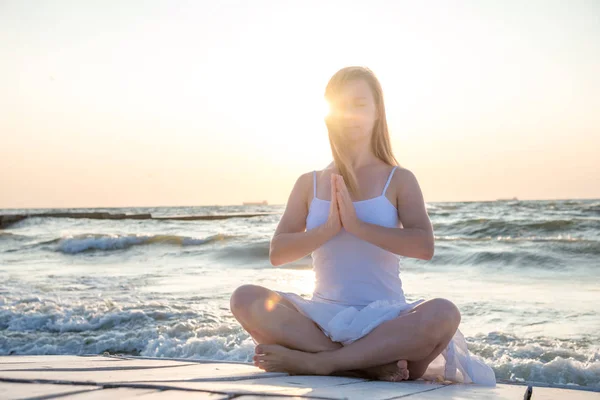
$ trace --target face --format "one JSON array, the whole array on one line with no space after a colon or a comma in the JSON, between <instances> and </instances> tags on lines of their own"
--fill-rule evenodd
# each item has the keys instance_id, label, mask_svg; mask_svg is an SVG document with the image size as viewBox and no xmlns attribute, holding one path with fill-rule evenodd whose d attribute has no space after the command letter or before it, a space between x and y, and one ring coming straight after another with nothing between
<instances>
[{"instance_id":1,"label":"face","mask_svg":"<svg viewBox=\"0 0 600 400\"><path fill-rule=\"evenodd\" d=\"M339 91L335 98L330 101L330 113L328 117L329 121L344 138L351 141L359 141L367 139L371 136L375 122L377 118L377 110L371 89L366 81L360 79L347 82Z\"/></svg>"}]
</instances>

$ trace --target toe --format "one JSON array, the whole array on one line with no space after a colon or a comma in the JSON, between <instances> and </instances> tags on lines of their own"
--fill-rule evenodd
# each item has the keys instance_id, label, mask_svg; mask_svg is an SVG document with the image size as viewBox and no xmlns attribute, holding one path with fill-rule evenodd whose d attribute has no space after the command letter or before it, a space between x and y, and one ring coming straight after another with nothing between
<instances>
[{"instance_id":1,"label":"toe","mask_svg":"<svg viewBox=\"0 0 600 400\"><path fill-rule=\"evenodd\" d=\"M254 365L262 369L263 369L264 365L265 357L267 356L260 354L262 355L257 355L253 356L253 361Z\"/></svg>"},{"instance_id":2,"label":"toe","mask_svg":"<svg viewBox=\"0 0 600 400\"><path fill-rule=\"evenodd\" d=\"M261 345L257 345L255 348L255 354L264 354L264 350L263 347L265 346Z\"/></svg>"},{"instance_id":3,"label":"toe","mask_svg":"<svg viewBox=\"0 0 600 400\"><path fill-rule=\"evenodd\" d=\"M401 373L398 373L394 374L393 378L393 382L399 382L403 380L403 374Z\"/></svg>"}]
</instances>

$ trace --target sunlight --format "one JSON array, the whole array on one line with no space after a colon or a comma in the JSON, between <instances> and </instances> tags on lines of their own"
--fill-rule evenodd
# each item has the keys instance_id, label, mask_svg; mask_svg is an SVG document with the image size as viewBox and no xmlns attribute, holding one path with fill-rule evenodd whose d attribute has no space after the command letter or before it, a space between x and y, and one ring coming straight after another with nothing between
<instances>
[{"instance_id":1,"label":"sunlight","mask_svg":"<svg viewBox=\"0 0 600 400\"><path fill-rule=\"evenodd\" d=\"M295 278L291 283L294 288L294 290L304 294L309 294L313 292L315 284L314 280L315 280L314 272L311 270L304 271L299 271Z\"/></svg>"},{"instance_id":2,"label":"sunlight","mask_svg":"<svg viewBox=\"0 0 600 400\"><path fill-rule=\"evenodd\" d=\"M331 158L331 154L326 127L324 120L329 111L329 105L323 96L321 86L310 81L312 77L294 81L294 86L281 88L277 77L261 80L260 91L256 86L255 82L249 81L238 82L243 89L237 97L227 97L221 94L221 113L229 125L230 135L244 152L251 152L256 159L276 165L280 165L287 170L294 170L323 165ZM318 82L317 78L312 80Z\"/></svg>"},{"instance_id":3,"label":"sunlight","mask_svg":"<svg viewBox=\"0 0 600 400\"><path fill-rule=\"evenodd\" d=\"M323 118L327 117L330 114L331 110L331 106L329 102L325 99L323 97L322 102L322 106L321 104L322 109L321 111Z\"/></svg>"},{"instance_id":4,"label":"sunlight","mask_svg":"<svg viewBox=\"0 0 600 400\"><path fill-rule=\"evenodd\" d=\"M277 303L277 301L273 299L270 298L266 300L265 304L265 308L268 312L272 311Z\"/></svg>"}]
</instances>

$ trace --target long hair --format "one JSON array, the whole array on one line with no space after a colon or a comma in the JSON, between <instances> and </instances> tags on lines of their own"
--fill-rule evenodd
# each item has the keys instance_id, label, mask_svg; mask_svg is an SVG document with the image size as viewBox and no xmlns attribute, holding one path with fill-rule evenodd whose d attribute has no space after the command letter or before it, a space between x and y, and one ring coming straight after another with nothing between
<instances>
[{"instance_id":1,"label":"long hair","mask_svg":"<svg viewBox=\"0 0 600 400\"><path fill-rule=\"evenodd\" d=\"M327 84L325 92L325 98L330 104L339 95L339 91L347 82L355 80L364 80L369 86L371 90L375 101L377 117L372 133L370 144L372 150L375 156L390 166L395 166L399 164L392 152L386 117L382 88L379 81L371 70L365 67L357 66L351 66L343 68L334 74ZM326 117L325 122L327 126L329 139L333 157L335 164L347 185L349 190L355 197L359 195L360 191L355 172L352 168L345 144L343 140L343 136L338 134L334 125L330 118Z\"/></svg>"}]
</instances>

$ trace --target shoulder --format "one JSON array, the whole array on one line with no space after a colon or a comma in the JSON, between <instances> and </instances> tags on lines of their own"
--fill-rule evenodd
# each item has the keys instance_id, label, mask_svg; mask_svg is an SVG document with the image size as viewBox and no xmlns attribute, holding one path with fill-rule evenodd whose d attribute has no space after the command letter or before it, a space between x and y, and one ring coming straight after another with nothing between
<instances>
[{"instance_id":1,"label":"shoulder","mask_svg":"<svg viewBox=\"0 0 600 400\"><path fill-rule=\"evenodd\" d=\"M397 203L399 207L403 204L410 204L414 206L416 202L418 204L423 203L423 195L417 177L411 170L399 166L394 173L391 185L396 195Z\"/></svg>"},{"instance_id":2,"label":"shoulder","mask_svg":"<svg viewBox=\"0 0 600 400\"><path fill-rule=\"evenodd\" d=\"M314 171L311 171L303 173L297 178L297 181L296 181L298 184L305 185L312 182L314 174Z\"/></svg>"},{"instance_id":3,"label":"shoulder","mask_svg":"<svg viewBox=\"0 0 600 400\"><path fill-rule=\"evenodd\" d=\"M306 172L298 176L294 185L293 191L298 194L307 195L310 188L312 191L314 173L312 171Z\"/></svg>"},{"instance_id":4,"label":"shoulder","mask_svg":"<svg viewBox=\"0 0 600 400\"><path fill-rule=\"evenodd\" d=\"M416 176L412 171L406 168L398 166L395 171L393 176L392 181L395 185L397 189L401 189L407 185L409 186L413 185L418 184Z\"/></svg>"},{"instance_id":5,"label":"shoulder","mask_svg":"<svg viewBox=\"0 0 600 400\"><path fill-rule=\"evenodd\" d=\"M425 209L423 194L420 185L416 176L412 171L406 168L398 167L395 172L392 180L393 182L393 189L395 192L399 211L405 214L409 211L412 212L418 209Z\"/></svg>"},{"instance_id":6,"label":"shoulder","mask_svg":"<svg viewBox=\"0 0 600 400\"><path fill-rule=\"evenodd\" d=\"M310 201L312 197L313 193L313 188L315 184L315 179L319 180L320 171L310 171L301 174L296 180L293 190L296 196L302 198L306 201Z\"/></svg>"}]
</instances>

